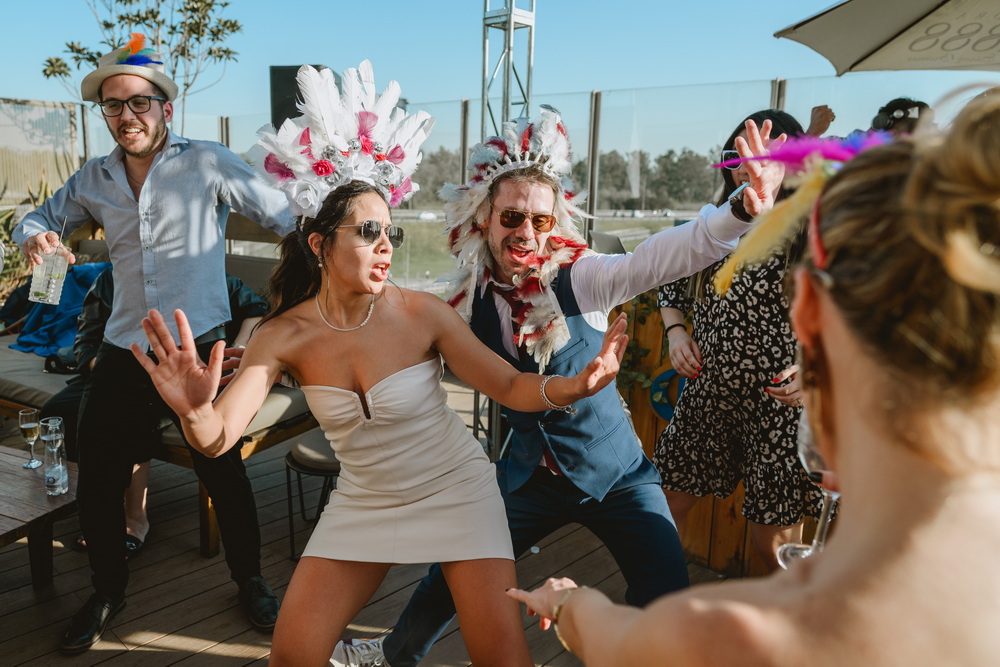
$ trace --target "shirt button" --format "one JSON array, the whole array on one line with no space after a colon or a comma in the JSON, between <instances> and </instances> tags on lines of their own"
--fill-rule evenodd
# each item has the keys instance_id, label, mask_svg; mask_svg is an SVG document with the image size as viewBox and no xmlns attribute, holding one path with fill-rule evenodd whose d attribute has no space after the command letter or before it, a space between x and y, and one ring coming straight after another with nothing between
<instances>
[{"instance_id":1,"label":"shirt button","mask_svg":"<svg viewBox=\"0 0 1000 667\"><path fill-rule=\"evenodd\" d=\"M148 279L144 282L148 285L151 285L155 282L151 279Z\"/></svg>"},{"instance_id":2,"label":"shirt button","mask_svg":"<svg viewBox=\"0 0 1000 667\"><path fill-rule=\"evenodd\" d=\"M147 244L148 245L144 245L143 248L145 251L149 251L151 250L151 246Z\"/></svg>"}]
</instances>

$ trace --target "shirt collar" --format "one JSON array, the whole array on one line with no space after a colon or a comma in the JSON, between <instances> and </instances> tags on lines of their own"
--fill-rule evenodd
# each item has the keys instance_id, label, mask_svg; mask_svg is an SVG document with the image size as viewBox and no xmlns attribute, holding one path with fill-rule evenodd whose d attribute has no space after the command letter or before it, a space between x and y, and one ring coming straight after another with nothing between
<instances>
[{"instance_id":1,"label":"shirt collar","mask_svg":"<svg viewBox=\"0 0 1000 667\"><path fill-rule=\"evenodd\" d=\"M102 164L105 169L110 171L114 166L122 164L126 156L123 148L116 143L115 148L104 159ZM168 128L167 133L167 137L165 145L161 152L165 153L171 149L174 145L185 145L189 143L187 139L175 134Z\"/></svg>"}]
</instances>

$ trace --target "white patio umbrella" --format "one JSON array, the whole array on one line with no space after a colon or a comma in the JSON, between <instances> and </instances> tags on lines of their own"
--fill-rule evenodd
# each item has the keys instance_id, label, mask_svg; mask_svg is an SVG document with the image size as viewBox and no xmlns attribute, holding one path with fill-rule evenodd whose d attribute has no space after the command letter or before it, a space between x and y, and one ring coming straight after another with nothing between
<instances>
[{"instance_id":1,"label":"white patio umbrella","mask_svg":"<svg viewBox=\"0 0 1000 667\"><path fill-rule=\"evenodd\" d=\"M846 72L888 70L985 70L1000 71L1000 0L847 0L775 33L775 37L784 37L808 46L830 60L839 76Z\"/></svg>"}]
</instances>

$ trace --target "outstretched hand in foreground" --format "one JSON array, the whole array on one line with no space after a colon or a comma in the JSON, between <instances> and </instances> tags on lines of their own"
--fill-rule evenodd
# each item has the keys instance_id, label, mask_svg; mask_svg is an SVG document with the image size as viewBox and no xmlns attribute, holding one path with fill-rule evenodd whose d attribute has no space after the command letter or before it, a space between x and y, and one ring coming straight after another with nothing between
<instances>
[{"instance_id":1,"label":"outstretched hand in foreground","mask_svg":"<svg viewBox=\"0 0 1000 667\"><path fill-rule=\"evenodd\" d=\"M506 594L511 598L525 604L529 616L539 615L540 619L539 625L544 631L552 625L555 613L555 607L566 599L568 591L578 589L577 583L568 578L549 578L542 586L531 591L514 588L507 590Z\"/></svg>"},{"instance_id":2,"label":"outstretched hand in foreground","mask_svg":"<svg viewBox=\"0 0 1000 667\"><path fill-rule=\"evenodd\" d=\"M220 340L212 348L208 365L199 358L190 326L183 312L177 309L174 315L180 337L180 348L176 343L162 315L156 310L151 310L141 323L151 346L151 351L156 358L155 362L134 343L130 346L134 356L150 376L158 392L170 408L181 417L189 416L211 404L216 396L220 382L225 342Z\"/></svg>"}]
</instances>

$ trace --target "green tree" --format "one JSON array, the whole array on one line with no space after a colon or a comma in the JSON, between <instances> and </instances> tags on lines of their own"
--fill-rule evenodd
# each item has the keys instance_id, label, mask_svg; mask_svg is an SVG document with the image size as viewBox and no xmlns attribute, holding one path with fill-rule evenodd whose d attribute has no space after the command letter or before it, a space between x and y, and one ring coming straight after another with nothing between
<instances>
[{"instance_id":1,"label":"green tree","mask_svg":"<svg viewBox=\"0 0 1000 667\"><path fill-rule=\"evenodd\" d=\"M710 202L722 178L716 169L711 169L712 159L686 148L679 153L672 149L656 158L654 170L649 182L649 192L659 207L674 207L695 204L699 205Z\"/></svg>"},{"instance_id":2,"label":"green tree","mask_svg":"<svg viewBox=\"0 0 1000 667\"><path fill-rule=\"evenodd\" d=\"M412 208L435 209L440 209L443 205L437 193L446 183L459 183L465 181L460 172L461 165L458 151L449 150L443 147L432 153L425 153L418 169L414 175L414 179L420 186L420 190L412 197Z\"/></svg>"},{"instance_id":3,"label":"green tree","mask_svg":"<svg viewBox=\"0 0 1000 667\"><path fill-rule=\"evenodd\" d=\"M124 45L132 32L143 32L149 40L147 44L163 55L165 71L178 85L181 108L181 132L184 132L184 110L187 97L218 83L224 75L227 62L236 60L237 53L225 45L228 38L242 30L240 22L221 16L230 3L225 0L84 0L95 16L101 37L96 50L77 42L65 42L65 51L73 66L62 57L50 57L44 61L42 72L45 77L58 79L75 98L79 100L79 93L69 82L74 69L96 68L101 54ZM223 67L218 79L194 89L202 74L211 67L220 63Z\"/></svg>"}]
</instances>

